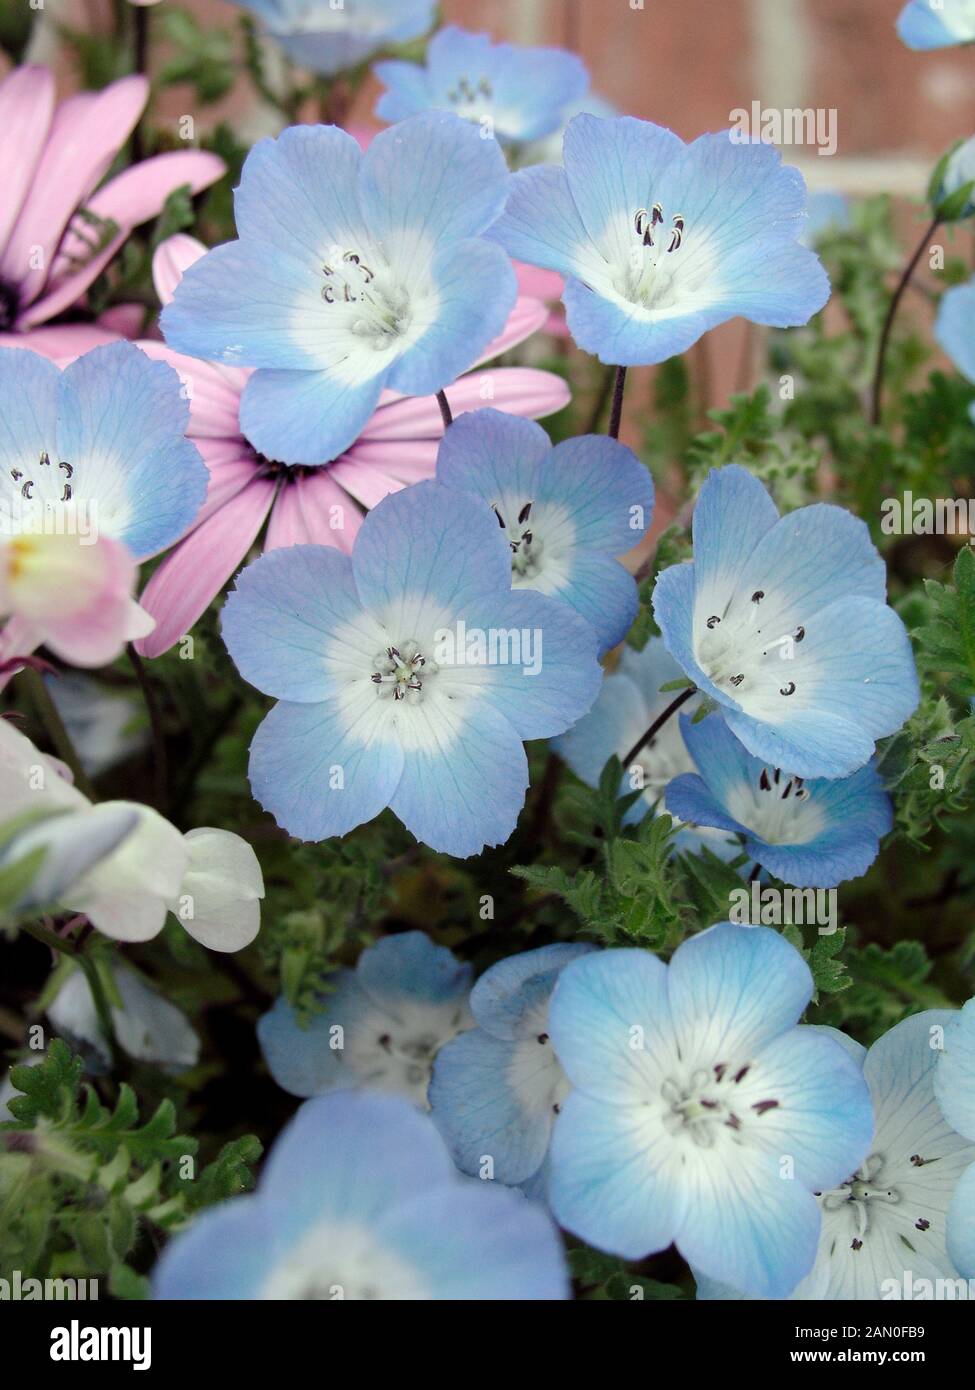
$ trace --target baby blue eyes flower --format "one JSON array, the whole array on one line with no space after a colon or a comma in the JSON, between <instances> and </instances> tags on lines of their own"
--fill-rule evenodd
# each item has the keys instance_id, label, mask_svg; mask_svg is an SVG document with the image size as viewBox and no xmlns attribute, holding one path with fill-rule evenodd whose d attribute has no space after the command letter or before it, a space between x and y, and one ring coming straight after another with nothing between
<instances>
[{"instance_id":1,"label":"baby blue eyes flower","mask_svg":"<svg viewBox=\"0 0 975 1390\"><path fill-rule=\"evenodd\" d=\"M561 971L571 962L596 949L588 944L559 943L507 957L484 972L471 993L470 1008L477 1026L443 1047L435 1062L429 1097L434 1119L459 1169L481 1178L490 1163L490 1177L507 1185L529 1183L544 1167L554 1121L570 1087L548 1036L549 999Z\"/></svg>"},{"instance_id":2,"label":"baby blue eyes flower","mask_svg":"<svg viewBox=\"0 0 975 1390\"><path fill-rule=\"evenodd\" d=\"M3 517L0 532L8 535L48 525L60 517L61 534L76 534L81 542L102 535L122 542L137 560L150 557L174 542L194 520L205 498L209 473L195 447L183 435L189 416L177 373L166 364L153 361L131 344L120 342L94 349L61 370L52 362L28 350L0 348L0 500Z\"/></svg>"},{"instance_id":3,"label":"baby blue eyes flower","mask_svg":"<svg viewBox=\"0 0 975 1390\"><path fill-rule=\"evenodd\" d=\"M572 1087L553 1131L549 1196L553 1212L562 1225L591 1244L630 1260L676 1244L681 1255L706 1274L756 1296L784 1297L814 1263L821 1218L814 1193L837 1188L868 1155L873 1123L870 1098L859 1067L834 1040L796 1024L812 995L813 978L798 952L773 930L722 923L682 943L667 966L649 952L621 948L593 954L568 966L556 985L549 1011L549 1032Z\"/></svg>"},{"instance_id":4,"label":"baby blue eyes flower","mask_svg":"<svg viewBox=\"0 0 975 1390\"><path fill-rule=\"evenodd\" d=\"M721 706L727 724L754 757L803 777L838 777L851 773L871 759L876 740L899 729L918 705L919 687L909 639L900 618L886 605L886 570L863 522L836 506L816 503L780 517L768 492L744 468L734 465L710 473L698 497L693 516L694 562L673 566L658 577L653 596L654 614L670 652L700 689Z\"/></svg>"},{"instance_id":5,"label":"baby blue eyes flower","mask_svg":"<svg viewBox=\"0 0 975 1390\"><path fill-rule=\"evenodd\" d=\"M487 409L465 413L446 432L438 454L437 480L448 487L475 494L489 507L510 547L513 587L545 593L569 605L596 628L602 652L622 640L636 616L638 601L635 580L615 558L636 544L650 523L655 496L650 475L630 449L605 436L581 436L552 446L546 432L534 422Z\"/></svg>"},{"instance_id":6,"label":"baby blue eyes flower","mask_svg":"<svg viewBox=\"0 0 975 1390\"><path fill-rule=\"evenodd\" d=\"M941 300L935 326L935 336L940 346L966 379L975 384L975 279L963 285L955 286L946 291ZM970 407L970 414L975 422L975 401Z\"/></svg>"},{"instance_id":7,"label":"baby blue eyes flower","mask_svg":"<svg viewBox=\"0 0 975 1390\"><path fill-rule=\"evenodd\" d=\"M897 23L898 34L907 46L916 50L930 50L975 42L975 0L911 0L901 11Z\"/></svg>"},{"instance_id":8,"label":"baby blue eyes flower","mask_svg":"<svg viewBox=\"0 0 975 1390\"><path fill-rule=\"evenodd\" d=\"M696 725L684 715L680 721L685 743L701 774L681 774L666 788L666 809L684 821L743 834L748 855L784 882L804 887L829 887L864 874L879 852L879 839L892 828L892 807L875 767L870 763L848 778L805 780L750 756L719 715L711 715Z\"/></svg>"},{"instance_id":9,"label":"baby blue eyes flower","mask_svg":"<svg viewBox=\"0 0 975 1390\"><path fill-rule=\"evenodd\" d=\"M322 1012L315 1014L304 1028L283 995L256 1026L264 1055L275 1081L292 1094L307 1097L350 1086L366 1086L403 1096L425 1108L432 1064L440 1048L473 1023L467 1001L471 986L471 966L459 962L448 949L433 944L423 932L412 931L382 939L361 954L354 970L342 969L332 978Z\"/></svg>"},{"instance_id":10,"label":"baby blue eyes flower","mask_svg":"<svg viewBox=\"0 0 975 1390\"><path fill-rule=\"evenodd\" d=\"M960 1108L941 1110L936 1094L942 1081L949 1093L960 1075L941 1070L962 1059L956 1045L965 1028L964 1015L938 1009L914 1015L891 1029L865 1053L860 1045L829 1028L801 1028L800 1033L821 1033L835 1038L863 1070L874 1110L875 1128L867 1157L838 1184L826 1184L816 1195L822 1215L822 1230L814 1266L789 1295L794 1300L870 1300L945 1297L932 1289L935 1280L949 1280L956 1286L959 1273L972 1275L975 1269L966 1269L962 1250L952 1245L966 1225L972 1230L971 1206L963 1216L959 1199L966 1183L971 1195L975 1127L959 1128ZM740 1298L742 1293L703 1274L697 1273L699 1299Z\"/></svg>"},{"instance_id":11,"label":"baby blue eyes flower","mask_svg":"<svg viewBox=\"0 0 975 1390\"><path fill-rule=\"evenodd\" d=\"M450 25L439 32L428 45L425 67L412 62L390 61L378 63L373 70L387 89L380 98L375 113L391 123L427 109L446 109L475 122L500 140L524 142L544 137L559 127L566 106L585 97L589 81L586 68L577 56L555 48L521 47L506 43L493 43L488 35L469 33Z\"/></svg>"},{"instance_id":12,"label":"baby blue eyes flower","mask_svg":"<svg viewBox=\"0 0 975 1390\"><path fill-rule=\"evenodd\" d=\"M769 145L736 142L732 131L705 135L687 146L669 130L627 117L605 120L583 114L570 121L564 137L564 168L541 166L516 173L506 211L489 233L516 258L564 274L567 324L577 344L607 363L630 365L657 363L685 351L709 329L736 316L780 327L804 324L826 303L830 286L818 259L798 241L804 229L806 190L798 171L782 165L779 152Z\"/></svg>"},{"instance_id":13,"label":"baby blue eyes flower","mask_svg":"<svg viewBox=\"0 0 975 1390\"><path fill-rule=\"evenodd\" d=\"M430 1118L399 1097L346 1091L307 1101L279 1137L267 1159L257 1192L216 1205L168 1245L156 1267L153 1292L157 1299L322 1300L547 1300L568 1298L568 1277L560 1237L545 1211L499 1184L473 1182L458 1175Z\"/></svg>"},{"instance_id":14,"label":"baby blue eyes flower","mask_svg":"<svg viewBox=\"0 0 975 1390\"><path fill-rule=\"evenodd\" d=\"M250 775L253 794L290 834L310 841L346 833L389 806L419 841L461 858L508 839L524 800L529 775L522 741L560 733L590 707L601 680L595 631L565 605L534 592L511 589L511 553L490 510L480 500L427 481L387 497L366 516L350 557L326 547L299 546L267 553L243 572L224 610L224 637L243 677L279 701L259 728L251 748Z\"/></svg>"},{"instance_id":15,"label":"baby blue eyes flower","mask_svg":"<svg viewBox=\"0 0 975 1390\"><path fill-rule=\"evenodd\" d=\"M952 1015L945 1026L943 1050L938 1054L934 1078L935 1093L945 1120L960 1135L969 1141L967 1166L952 1195L947 1214L947 1254L964 1278L975 1279L975 999L970 999L959 1013Z\"/></svg>"},{"instance_id":16,"label":"baby blue eyes flower","mask_svg":"<svg viewBox=\"0 0 975 1390\"><path fill-rule=\"evenodd\" d=\"M437 8L436 0L343 0L339 5L333 0L237 0L263 20L269 32L296 64L327 77L356 67L387 45L403 43L420 37L433 26Z\"/></svg>"},{"instance_id":17,"label":"baby blue eyes flower","mask_svg":"<svg viewBox=\"0 0 975 1390\"><path fill-rule=\"evenodd\" d=\"M502 330L516 298L516 276L502 248L480 236L504 208L510 178L500 146L463 119L445 112L424 112L379 134L364 155L356 141L337 127L295 127L255 145L247 157L234 201L239 240L214 249L187 270L161 320L168 344L179 351L221 363L257 368L243 391L240 425L255 449L278 463L319 465L335 458L355 440L386 388L408 395L431 395L451 383Z\"/></svg>"}]
</instances>

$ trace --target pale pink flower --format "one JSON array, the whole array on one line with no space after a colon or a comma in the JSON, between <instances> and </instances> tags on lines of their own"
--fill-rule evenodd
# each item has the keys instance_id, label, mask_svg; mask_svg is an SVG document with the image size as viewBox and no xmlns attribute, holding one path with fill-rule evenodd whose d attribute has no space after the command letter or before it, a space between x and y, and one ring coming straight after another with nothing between
<instances>
[{"instance_id":1,"label":"pale pink flower","mask_svg":"<svg viewBox=\"0 0 975 1390\"><path fill-rule=\"evenodd\" d=\"M76 303L108 264L135 227L158 214L170 193L186 184L196 194L220 177L226 167L216 155L194 149L160 154L130 167L98 187L145 108L149 87L144 76L123 77L100 92L80 92L57 104L53 73L41 66L27 66L14 69L0 85L0 344L15 345L17 336L46 322ZM112 338L112 333L100 337L87 325L58 330L60 355L75 355Z\"/></svg>"},{"instance_id":2,"label":"pale pink flower","mask_svg":"<svg viewBox=\"0 0 975 1390\"><path fill-rule=\"evenodd\" d=\"M190 400L189 435L210 467L210 489L194 528L163 561L150 580L140 601L158 623L150 635L135 644L143 655L158 656L187 633L243 560L267 521L265 549L304 543L326 544L350 552L365 509L373 506L389 493L434 474L443 425L436 397L405 397L387 390L361 435L342 456L316 467L289 467L259 456L242 434L239 423L240 396L250 372L183 356L157 341L138 344L150 355L171 363L185 380ZM554 374L530 368L506 367L470 371L445 390L454 416L489 404L510 414L539 418L561 409L570 399L566 382ZM169 302L184 270L206 250L190 237L173 236L157 250L153 270L157 292L163 305ZM538 330L548 315L545 304L520 297L503 332L472 367L496 357Z\"/></svg>"},{"instance_id":3,"label":"pale pink flower","mask_svg":"<svg viewBox=\"0 0 975 1390\"><path fill-rule=\"evenodd\" d=\"M154 622L132 599L139 567L124 544L108 537L90 538L39 531L33 534L27 532L0 541L0 619L10 619L22 654L44 644L58 657L78 667L100 667L119 657L127 641L147 634Z\"/></svg>"}]
</instances>

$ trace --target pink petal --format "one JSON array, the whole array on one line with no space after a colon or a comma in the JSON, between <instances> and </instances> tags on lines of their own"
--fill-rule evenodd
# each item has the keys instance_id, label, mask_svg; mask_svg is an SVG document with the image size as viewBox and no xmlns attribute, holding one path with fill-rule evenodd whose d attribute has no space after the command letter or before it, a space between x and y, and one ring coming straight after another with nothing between
<instances>
[{"instance_id":1,"label":"pink petal","mask_svg":"<svg viewBox=\"0 0 975 1390\"><path fill-rule=\"evenodd\" d=\"M21 285L23 303L28 303L40 293L50 273L56 270L52 263L68 221L103 177L143 111L149 90L145 77L131 75L112 84L97 96L82 93L59 104L26 200L12 232L0 267L0 273ZM84 242L75 240L75 255L83 255L88 249Z\"/></svg>"},{"instance_id":2,"label":"pink petal","mask_svg":"<svg viewBox=\"0 0 975 1390\"><path fill-rule=\"evenodd\" d=\"M55 92L53 75L41 66L25 66L14 70L0 84L0 166L4 171L4 185L0 202L0 252L5 248L12 228L19 214L45 144L54 110Z\"/></svg>"},{"instance_id":3,"label":"pink petal","mask_svg":"<svg viewBox=\"0 0 975 1390\"><path fill-rule=\"evenodd\" d=\"M446 388L445 394L455 416L466 411L490 406L513 414L537 418L553 413L566 405L570 398L569 387L562 377L533 368L510 367L470 373ZM379 406L363 430L361 440L405 440L421 438L441 438L443 431L442 416L435 396L407 397Z\"/></svg>"},{"instance_id":4,"label":"pink petal","mask_svg":"<svg viewBox=\"0 0 975 1390\"><path fill-rule=\"evenodd\" d=\"M155 571L141 597L141 605L156 619L157 625L153 632L134 644L141 655L154 658L167 650L191 629L249 550L264 523L275 495L275 484L269 480L255 478L251 484L212 515L177 546Z\"/></svg>"},{"instance_id":5,"label":"pink petal","mask_svg":"<svg viewBox=\"0 0 975 1390\"><path fill-rule=\"evenodd\" d=\"M341 460L365 469L378 468L390 478L404 485L434 477L440 442L438 438L429 440L373 441L361 439L350 448Z\"/></svg>"},{"instance_id":6,"label":"pink petal","mask_svg":"<svg viewBox=\"0 0 975 1390\"><path fill-rule=\"evenodd\" d=\"M297 489L292 482L285 482L280 489L273 508L269 522L264 547L266 551L309 543L310 539L304 515L301 508Z\"/></svg>"},{"instance_id":7,"label":"pink petal","mask_svg":"<svg viewBox=\"0 0 975 1390\"><path fill-rule=\"evenodd\" d=\"M351 553L356 535L363 521L363 516L350 497L330 478L330 470L322 468L298 478L296 486L309 540L313 543L332 545L346 553Z\"/></svg>"},{"instance_id":8,"label":"pink petal","mask_svg":"<svg viewBox=\"0 0 975 1390\"><path fill-rule=\"evenodd\" d=\"M0 630L0 692L22 667L14 666L5 669L7 663L16 657L31 656L44 639L26 620L19 616L13 616Z\"/></svg>"},{"instance_id":9,"label":"pink petal","mask_svg":"<svg viewBox=\"0 0 975 1390\"><path fill-rule=\"evenodd\" d=\"M80 270L72 270L72 256L80 258L88 253L84 243L71 229L66 235L55 260L45 296L22 315L19 326L30 327L52 317L77 300L111 260L133 227L158 214L170 192L187 183L195 194L221 177L225 167L220 159L206 152L187 151L162 154L127 169L97 192L86 204L89 211L102 218L114 220L121 229L117 237L98 255L86 261Z\"/></svg>"},{"instance_id":10,"label":"pink petal","mask_svg":"<svg viewBox=\"0 0 975 1390\"><path fill-rule=\"evenodd\" d=\"M198 525L233 498L258 476L258 465L248 446L241 439L223 440L194 440L208 468L210 475L207 496L194 524Z\"/></svg>"},{"instance_id":11,"label":"pink petal","mask_svg":"<svg viewBox=\"0 0 975 1390\"><path fill-rule=\"evenodd\" d=\"M250 372L245 369L227 367L178 353L164 343L153 340L140 340L137 345L150 357L167 362L178 372L187 390L190 409L190 435L193 439L240 437L239 413L240 396Z\"/></svg>"},{"instance_id":12,"label":"pink petal","mask_svg":"<svg viewBox=\"0 0 975 1390\"><path fill-rule=\"evenodd\" d=\"M359 122L354 122L345 127L347 133L353 137L359 144L361 149L365 151L379 132L379 128Z\"/></svg>"},{"instance_id":13,"label":"pink petal","mask_svg":"<svg viewBox=\"0 0 975 1390\"><path fill-rule=\"evenodd\" d=\"M471 366L476 367L502 354L528 338L543 326L549 314L547 306L539 299L519 297L511 313L501 334L490 343Z\"/></svg>"},{"instance_id":14,"label":"pink petal","mask_svg":"<svg viewBox=\"0 0 975 1390\"><path fill-rule=\"evenodd\" d=\"M100 327L111 331L118 336L132 341L139 336L143 330L146 314L145 306L138 303L122 303L105 310L98 318L97 322Z\"/></svg>"},{"instance_id":15,"label":"pink petal","mask_svg":"<svg viewBox=\"0 0 975 1390\"><path fill-rule=\"evenodd\" d=\"M365 467L346 456L330 465L329 470L334 481L366 508L374 507L389 494L401 490L403 484L376 465Z\"/></svg>"},{"instance_id":16,"label":"pink petal","mask_svg":"<svg viewBox=\"0 0 975 1390\"><path fill-rule=\"evenodd\" d=\"M72 324L56 326L43 326L24 333L0 334L0 347L24 348L64 364L93 349L118 340L119 335L96 324Z\"/></svg>"},{"instance_id":17,"label":"pink petal","mask_svg":"<svg viewBox=\"0 0 975 1390\"><path fill-rule=\"evenodd\" d=\"M152 266L153 283L160 303L164 306L170 303L185 270L203 256L207 250L206 246L194 238L178 232L165 240L157 249L153 257Z\"/></svg>"},{"instance_id":18,"label":"pink petal","mask_svg":"<svg viewBox=\"0 0 975 1390\"><path fill-rule=\"evenodd\" d=\"M519 294L549 301L560 300L564 286L564 278L556 272L540 267L533 266L514 260L513 263L518 283Z\"/></svg>"}]
</instances>

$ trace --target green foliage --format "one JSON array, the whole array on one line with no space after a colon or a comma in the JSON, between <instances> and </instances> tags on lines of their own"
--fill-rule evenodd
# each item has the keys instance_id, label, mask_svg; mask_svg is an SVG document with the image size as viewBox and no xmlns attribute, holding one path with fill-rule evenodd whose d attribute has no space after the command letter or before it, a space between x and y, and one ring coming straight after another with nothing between
<instances>
[{"instance_id":1,"label":"green foliage","mask_svg":"<svg viewBox=\"0 0 975 1390\"><path fill-rule=\"evenodd\" d=\"M970 700L975 693L975 555L969 546L960 551L954 565L952 585L945 585L933 579L925 580L925 591L931 602L931 613L928 620L915 634L920 647L920 658L929 671L937 671L961 699Z\"/></svg>"},{"instance_id":2,"label":"green foliage","mask_svg":"<svg viewBox=\"0 0 975 1390\"><path fill-rule=\"evenodd\" d=\"M0 1247L6 1267L30 1270L33 1277L104 1277L118 1297L143 1297L146 1288L137 1268L147 1258L146 1235L157 1237L180 1227L194 1210L251 1187L249 1167L260 1154L260 1144L249 1136L227 1144L214 1161L196 1176L197 1140L178 1132L175 1106L166 1098L143 1120L134 1090L123 1082L113 1103L102 1101L92 1084L82 1082L82 1063L59 1038L52 1041L44 1059L34 1066L18 1065L11 1070L11 1082L21 1094L8 1101L13 1120L0 1124Z\"/></svg>"},{"instance_id":3,"label":"green foliage","mask_svg":"<svg viewBox=\"0 0 975 1390\"><path fill-rule=\"evenodd\" d=\"M161 28L174 51L163 66L158 78L163 86L185 83L191 86L197 99L204 104L216 102L230 90L236 78L236 69L231 38L227 31L210 25L204 27L187 11L167 6L160 16Z\"/></svg>"},{"instance_id":4,"label":"green foliage","mask_svg":"<svg viewBox=\"0 0 975 1390\"><path fill-rule=\"evenodd\" d=\"M581 1246L568 1251L570 1271L582 1297L589 1299L620 1301L671 1301L687 1299L690 1295L676 1285L660 1282L632 1272L625 1262L616 1257L604 1254L587 1247Z\"/></svg>"}]
</instances>

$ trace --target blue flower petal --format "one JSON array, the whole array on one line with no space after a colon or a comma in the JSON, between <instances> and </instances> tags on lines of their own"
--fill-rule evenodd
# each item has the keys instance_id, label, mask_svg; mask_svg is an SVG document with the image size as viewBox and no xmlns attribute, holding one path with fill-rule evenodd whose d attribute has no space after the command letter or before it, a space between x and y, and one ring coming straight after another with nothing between
<instances>
[{"instance_id":1,"label":"blue flower petal","mask_svg":"<svg viewBox=\"0 0 975 1390\"><path fill-rule=\"evenodd\" d=\"M415 1002L439 1004L462 999L470 991L472 970L469 964L460 962L447 947L436 945L423 931L411 930L382 938L360 955L356 970L356 977L363 990L378 1004L394 1008L405 999Z\"/></svg>"},{"instance_id":2,"label":"blue flower petal","mask_svg":"<svg viewBox=\"0 0 975 1390\"><path fill-rule=\"evenodd\" d=\"M947 1247L949 1256L961 1275L970 1280L975 1279L975 1163L961 1177L955 1189L947 1214Z\"/></svg>"},{"instance_id":3,"label":"blue flower petal","mask_svg":"<svg viewBox=\"0 0 975 1390\"><path fill-rule=\"evenodd\" d=\"M669 967L667 991L674 1031L680 1045L691 1055L696 1052L717 1057L725 1053L747 1055L766 1045L795 1025L813 994L812 974L798 951L773 929L721 923L685 941L674 954Z\"/></svg>"},{"instance_id":4,"label":"blue flower petal","mask_svg":"<svg viewBox=\"0 0 975 1390\"><path fill-rule=\"evenodd\" d=\"M295 1012L283 995L279 997L272 1008L257 1021L257 1034L266 1063L276 1083L291 1094L306 1098L358 1083L358 1076L346 1061L346 1051L333 1045L339 1035L332 1030L339 1028L347 1031L348 1011L363 1007L361 993L352 971L344 970L333 975L331 983L334 987L327 998L325 1011L312 1015L305 1026L301 1025Z\"/></svg>"},{"instance_id":5,"label":"blue flower petal","mask_svg":"<svg viewBox=\"0 0 975 1390\"><path fill-rule=\"evenodd\" d=\"M551 166L536 166L513 175L504 212L487 233L489 239L499 241L511 257L573 277L585 278L589 274L600 274L601 260L590 242L578 210L570 192L565 170Z\"/></svg>"},{"instance_id":6,"label":"blue flower petal","mask_svg":"<svg viewBox=\"0 0 975 1390\"><path fill-rule=\"evenodd\" d=\"M278 703L267 715L254 736L250 752L249 775L253 795L287 832L302 840L317 841L344 834L372 818L390 804L404 769L403 747L388 732L367 709L356 722L337 699L316 704Z\"/></svg>"},{"instance_id":7,"label":"blue flower petal","mask_svg":"<svg viewBox=\"0 0 975 1390\"><path fill-rule=\"evenodd\" d=\"M222 635L230 653L243 678L267 694L295 702L319 702L341 692L344 676L329 659L328 638L339 628L353 628L356 618L363 618L349 558L329 547L304 545L267 552L241 572L222 612ZM380 643L375 638L362 649L364 669Z\"/></svg>"},{"instance_id":8,"label":"blue flower petal","mask_svg":"<svg viewBox=\"0 0 975 1390\"><path fill-rule=\"evenodd\" d=\"M499 961L482 975L471 992L470 1008L479 1026L496 1038L510 1041L527 1035L526 1030L530 1025L530 1016L545 993L550 994L559 973L572 961L595 950L593 945L586 943L556 943L548 946L517 953Z\"/></svg>"},{"instance_id":9,"label":"blue flower petal","mask_svg":"<svg viewBox=\"0 0 975 1390\"><path fill-rule=\"evenodd\" d=\"M595 551L580 550L573 555L566 576L567 582L552 593L553 597L571 608L591 624L599 639L599 652L603 654L623 640L637 615L639 603L636 581L627 569L615 559Z\"/></svg>"},{"instance_id":10,"label":"blue flower petal","mask_svg":"<svg viewBox=\"0 0 975 1390\"><path fill-rule=\"evenodd\" d=\"M497 505L503 516L507 516L507 498L520 505L523 498L533 498L537 489L541 463L552 453L550 440L544 429L534 421L510 415L491 407L461 414L448 428L439 449L437 461L437 482L479 496L489 505Z\"/></svg>"},{"instance_id":11,"label":"blue flower petal","mask_svg":"<svg viewBox=\"0 0 975 1390\"><path fill-rule=\"evenodd\" d=\"M925 51L942 48L975 41L975 22L970 12L962 9L957 0L943 0L943 4L937 8L928 0L908 0L897 19L897 31L904 43L911 49Z\"/></svg>"},{"instance_id":12,"label":"blue flower petal","mask_svg":"<svg viewBox=\"0 0 975 1390\"><path fill-rule=\"evenodd\" d=\"M651 475L631 449L606 436L586 435L564 441L556 445L540 470L538 482L538 499L560 504L568 512L574 531L574 543L579 547L601 551L614 556L623 554L637 544L650 524L654 505L654 489Z\"/></svg>"},{"instance_id":13,"label":"blue flower petal","mask_svg":"<svg viewBox=\"0 0 975 1390\"><path fill-rule=\"evenodd\" d=\"M666 810L682 821L695 826L704 826L726 830L730 832L747 834L747 829L729 815L700 776L693 774L681 774L668 784L664 798Z\"/></svg>"},{"instance_id":14,"label":"blue flower petal","mask_svg":"<svg viewBox=\"0 0 975 1390\"><path fill-rule=\"evenodd\" d=\"M934 330L936 340L961 373L970 381L975 382L975 280L950 288L943 296L940 303Z\"/></svg>"},{"instance_id":15,"label":"blue flower petal","mask_svg":"<svg viewBox=\"0 0 975 1390\"><path fill-rule=\"evenodd\" d=\"M258 1298L269 1271L275 1244L275 1209L256 1195L248 1195L218 1204L197 1217L187 1231L165 1247L153 1271L153 1297L162 1300L248 1300Z\"/></svg>"},{"instance_id":16,"label":"blue flower petal","mask_svg":"<svg viewBox=\"0 0 975 1390\"><path fill-rule=\"evenodd\" d=\"M0 348L0 495L8 515L3 517L1 535L8 531L8 517L24 504L22 491L26 474L25 463L39 459L43 451L53 458L57 451L57 415L61 373L53 362L31 351L17 348Z\"/></svg>"},{"instance_id":17,"label":"blue flower petal","mask_svg":"<svg viewBox=\"0 0 975 1390\"><path fill-rule=\"evenodd\" d=\"M385 379L383 374L350 380L330 371L259 369L248 379L240 403L240 427L251 444L267 457L283 463L317 465L337 459L356 439L378 405Z\"/></svg>"},{"instance_id":18,"label":"blue flower petal","mask_svg":"<svg viewBox=\"0 0 975 1390\"><path fill-rule=\"evenodd\" d=\"M935 1092L945 1119L958 1133L975 1142L975 999L970 999L960 1012L951 1016L945 1027L944 1050L938 1057L934 1080Z\"/></svg>"},{"instance_id":19,"label":"blue flower petal","mask_svg":"<svg viewBox=\"0 0 975 1390\"><path fill-rule=\"evenodd\" d=\"M190 414L178 374L166 363L153 361L132 344L123 341L97 348L72 362L61 374L57 436L58 457L74 464L72 484L75 495L97 505L99 529L124 542L137 559L147 558L176 541L193 523L205 499L209 475L197 449L183 434Z\"/></svg>"}]
</instances>

